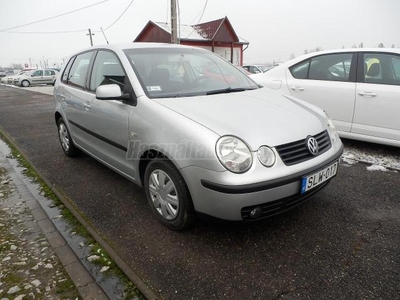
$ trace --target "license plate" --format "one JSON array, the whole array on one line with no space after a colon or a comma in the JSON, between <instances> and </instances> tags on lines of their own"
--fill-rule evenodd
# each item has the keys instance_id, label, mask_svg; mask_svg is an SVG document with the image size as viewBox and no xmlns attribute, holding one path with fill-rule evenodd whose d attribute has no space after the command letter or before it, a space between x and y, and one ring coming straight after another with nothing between
<instances>
[{"instance_id":1,"label":"license plate","mask_svg":"<svg viewBox=\"0 0 400 300\"><path fill-rule=\"evenodd\" d=\"M302 178L301 191L302 194L314 188L333 177L336 175L338 167L338 161L331 165L311 175Z\"/></svg>"}]
</instances>

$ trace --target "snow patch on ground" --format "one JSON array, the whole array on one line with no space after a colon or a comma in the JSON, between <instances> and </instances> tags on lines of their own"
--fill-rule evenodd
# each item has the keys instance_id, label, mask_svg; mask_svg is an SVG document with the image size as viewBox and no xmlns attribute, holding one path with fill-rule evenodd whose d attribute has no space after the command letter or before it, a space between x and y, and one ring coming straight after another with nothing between
<instances>
[{"instance_id":1,"label":"snow patch on ground","mask_svg":"<svg viewBox=\"0 0 400 300\"><path fill-rule=\"evenodd\" d=\"M374 165L372 165L366 168L368 169L366 170L371 171L385 171L383 172L389 171L388 169L382 166Z\"/></svg>"},{"instance_id":2,"label":"snow patch on ground","mask_svg":"<svg viewBox=\"0 0 400 300\"><path fill-rule=\"evenodd\" d=\"M344 166L350 166L355 164L361 162L372 165L366 168L371 171L400 171L400 149L394 148L387 148L385 145L379 146L376 145L369 147L362 146L365 144L353 144L355 145L349 144L350 145L345 144L345 148L342 157L342 161L344 162Z\"/></svg>"}]
</instances>

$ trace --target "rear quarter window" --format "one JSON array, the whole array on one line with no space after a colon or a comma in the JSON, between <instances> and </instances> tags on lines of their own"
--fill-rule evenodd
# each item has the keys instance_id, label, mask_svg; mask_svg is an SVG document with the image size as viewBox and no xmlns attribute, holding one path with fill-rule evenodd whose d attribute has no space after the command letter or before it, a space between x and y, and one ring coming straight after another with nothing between
<instances>
[{"instance_id":1,"label":"rear quarter window","mask_svg":"<svg viewBox=\"0 0 400 300\"><path fill-rule=\"evenodd\" d=\"M297 79L307 79L309 67L310 60L306 60L306 61L301 62L289 68L290 71L293 77Z\"/></svg>"}]
</instances>

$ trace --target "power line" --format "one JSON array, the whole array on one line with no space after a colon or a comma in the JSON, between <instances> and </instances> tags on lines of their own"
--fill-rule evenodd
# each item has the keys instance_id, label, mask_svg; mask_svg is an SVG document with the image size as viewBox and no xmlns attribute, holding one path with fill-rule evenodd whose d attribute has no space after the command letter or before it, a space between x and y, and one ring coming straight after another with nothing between
<instances>
[{"instance_id":1,"label":"power line","mask_svg":"<svg viewBox=\"0 0 400 300\"><path fill-rule=\"evenodd\" d=\"M197 24L199 23L202 18L207 6L208 2L208 0L206 0L205 3L205 4L202 11L198 13L191 23L192 25L193 23L197 18L200 14L201 14L201 15L198 21L197 20Z\"/></svg>"},{"instance_id":2,"label":"power line","mask_svg":"<svg viewBox=\"0 0 400 300\"><path fill-rule=\"evenodd\" d=\"M118 18L110 25L106 28L103 30L105 31L109 29L120 20L120 19L127 11L134 1L135 0L132 0L128 5L126 8ZM99 32L101 31L97 31L95 32Z\"/></svg>"},{"instance_id":3,"label":"power line","mask_svg":"<svg viewBox=\"0 0 400 300\"><path fill-rule=\"evenodd\" d=\"M26 32L18 31L0 31L0 33L18 34L63 34L70 33L85 32L88 30L86 29L80 29L82 30L64 31L53 31L47 32L41 31L35 32L37 31L30 31Z\"/></svg>"},{"instance_id":4,"label":"power line","mask_svg":"<svg viewBox=\"0 0 400 300\"><path fill-rule=\"evenodd\" d=\"M98 2L84 7L67 12L54 16L50 17L40 20L32 22L25 24L7 28L0 30L0 32L2 32L14 29L31 25L46 21L63 16L82 10L98 5L108 1L110 0L104 0L99 2ZM16 33L18 32L14 32L12 33Z\"/></svg>"},{"instance_id":5,"label":"power line","mask_svg":"<svg viewBox=\"0 0 400 300\"><path fill-rule=\"evenodd\" d=\"M180 5L179 0L177 0L178 12L178 43L180 43L180 38L181 22L181 18Z\"/></svg>"},{"instance_id":6,"label":"power line","mask_svg":"<svg viewBox=\"0 0 400 300\"><path fill-rule=\"evenodd\" d=\"M166 0L167 2L166 8L167 6L166 13L166 23L168 23L169 13L169 4L170 0Z\"/></svg>"},{"instance_id":7,"label":"power line","mask_svg":"<svg viewBox=\"0 0 400 300\"><path fill-rule=\"evenodd\" d=\"M12 28L0 30L0 33L21 34L65 34L70 33L87 32L87 29L74 30L68 31L15 31L9 31L7 30L15 28L17 27L12 27ZM106 28L102 30L105 31L109 29L118 22L121 18L126 12L135 0L132 0L125 9L119 17L110 25ZM33 23L37 23L40 22L58 17L63 15L68 14L90 7L91 6L88 6L83 8L56 16L42 20L34 22ZM100 4L110 0L104 0L101 2L99 2L95 4L91 5L92 6ZM31 24L33 24L31 23L23 25L17 26L18 27L26 26ZM98 31L91 31L94 32L103 32L100 30Z\"/></svg>"},{"instance_id":8,"label":"power line","mask_svg":"<svg viewBox=\"0 0 400 300\"><path fill-rule=\"evenodd\" d=\"M206 0L200 17L196 24L199 24L203 16L207 6L208 2L208 0ZM187 38L195 31L195 27L194 25L192 32L191 30L190 34L185 37L186 38Z\"/></svg>"}]
</instances>

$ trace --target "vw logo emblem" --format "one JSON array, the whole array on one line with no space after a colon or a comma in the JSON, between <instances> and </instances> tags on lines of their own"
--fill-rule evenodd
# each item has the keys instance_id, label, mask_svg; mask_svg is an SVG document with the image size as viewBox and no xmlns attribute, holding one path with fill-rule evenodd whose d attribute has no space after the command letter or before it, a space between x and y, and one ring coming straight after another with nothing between
<instances>
[{"instance_id":1,"label":"vw logo emblem","mask_svg":"<svg viewBox=\"0 0 400 300\"><path fill-rule=\"evenodd\" d=\"M317 141L313 136L312 138L311 136L307 138L307 146L309 150L310 153L315 156L316 155L318 154L319 150L319 146Z\"/></svg>"}]
</instances>

